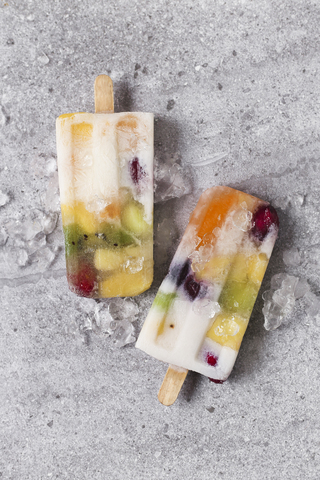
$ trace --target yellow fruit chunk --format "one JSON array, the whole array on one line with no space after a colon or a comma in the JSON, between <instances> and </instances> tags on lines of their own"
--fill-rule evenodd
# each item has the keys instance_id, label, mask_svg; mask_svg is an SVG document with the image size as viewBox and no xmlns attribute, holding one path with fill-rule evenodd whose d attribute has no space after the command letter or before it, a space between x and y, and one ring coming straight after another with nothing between
<instances>
[{"instance_id":1,"label":"yellow fruit chunk","mask_svg":"<svg viewBox=\"0 0 320 480\"><path fill-rule=\"evenodd\" d=\"M71 126L71 133L73 136L75 141L77 142L81 141L86 142L90 139L91 139L93 131L93 125L85 122L81 122L83 123L79 123L73 124Z\"/></svg>"},{"instance_id":2,"label":"yellow fruit chunk","mask_svg":"<svg viewBox=\"0 0 320 480\"><path fill-rule=\"evenodd\" d=\"M222 313L218 315L213 324L207 333L207 337L220 344L223 346L227 346L237 351L239 350L243 336L247 327L248 320L238 315L234 314L235 315Z\"/></svg>"},{"instance_id":3,"label":"yellow fruit chunk","mask_svg":"<svg viewBox=\"0 0 320 480\"><path fill-rule=\"evenodd\" d=\"M109 277L103 281L99 282L99 294L101 298L106 298L119 296L121 297L130 296L134 296L139 294L143 292L149 288L151 284L153 279L152 268L144 268L144 269L136 273L129 274L125 272L119 272Z\"/></svg>"},{"instance_id":4,"label":"yellow fruit chunk","mask_svg":"<svg viewBox=\"0 0 320 480\"><path fill-rule=\"evenodd\" d=\"M118 269L121 265L123 261L123 257L122 252L118 250L103 249L99 249L95 251L94 258L94 264L96 269L104 271L110 271Z\"/></svg>"},{"instance_id":5,"label":"yellow fruit chunk","mask_svg":"<svg viewBox=\"0 0 320 480\"><path fill-rule=\"evenodd\" d=\"M254 282L261 284L268 264L268 258L266 254L265 253L261 253L258 255L253 255L249 257L248 262L248 275L250 279Z\"/></svg>"},{"instance_id":6,"label":"yellow fruit chunk","mask_svg":"<svg viewBox=\"0 0 320 480\"><path fill-rule=\"evenodd\" d=\"M210 259L210 261L205 264L202 270L199 271L196 275L197 280L214 280L216 281L223 280L229 266L231 262L231 257L225 256L219 257L214 257Z\"/></svg>"},{"instance_id":7,"label":"yellow fruit chunk","mask_svg":"<svg viewBox=\"0 0 320 480\"><path fill-rule=\"evenodd\" d=\"M76 223L83 229L84 233L91 234L95 233L97 231L98 223L96 219L95 215L87 210L82 202L77 202L73 205L61 204L62 220L64 226L72 223Z\"/></svg>"},{"instance_id":8,"label":"yellow fruit chunk","mask_svg":"<svg viewBox=\"0 0 320 480\"><path fill-rule=\"evenodd\" d=\"M137 235L143 235L152 230L152 226L147 223L144 219L144 209L142 205L136 202L132 202L127 204L124 208L121 216L122 224L126 229L133 233Z\"/></svg>"},{"instance_id":9,"label":"yellow fruit chunk","mask_svg":"<svg viewBox=\"0 0 320 480\"><path fill-rule=\"evenodd\" d=\"M244 283L248 281L248 257L243 254L239 254L234 257L234 259L228 279L229 280L233 280L237 282L244 282Z\"/></svg>"},{"instance_id":10,"label":"yellow fruit chunk","mask_svg":"<svg viewBox=\"0 0 320 480\"><path fill-rule=\"evenodd\" d=\"M59 116L59 119L71 118L72 117L77 114L77 113L65 113L67 114L63 114ZM80 113L85 113L83 112L78 112L78 115Z\"/></svg>"}]
</instances>

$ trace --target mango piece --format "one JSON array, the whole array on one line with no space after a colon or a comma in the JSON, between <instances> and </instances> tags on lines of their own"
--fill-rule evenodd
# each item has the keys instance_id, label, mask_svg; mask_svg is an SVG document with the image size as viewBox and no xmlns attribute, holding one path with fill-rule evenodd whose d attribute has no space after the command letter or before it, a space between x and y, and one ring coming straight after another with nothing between
<instances>
[{"instance_id":1,"label":"mango piece","mask_svg":"<svg viewBox=\"0 0 320 480\"><path fill-rule=\"evenodd\" d=\"M124 206L123 211L121 217L122 224L124 228L128 230L134 234L140 236L144 235L152 230L152 226L147 223L144 219L144 209L142 205L137 202L131 202Z\"/></svg>"},{"instance_id":2,"label":"mango piece","mask_svg":"<svg viewBox=\"0 0 320 480\"><path fill-rule=\"evenodd\" d=\"M101 249L95 250L94 259L94 264L96 269L104 271L110 271L118 269L121 265L123 261L123 256L120 250Z\"/></svg>"},{"instance_id":3,"label":"mango piece","mask_svg":"<svg viewBox=\"0 0 320 480\"><path fill-rule=\"evenodd\" d=\"M207 337L220 344L224 346L227 346L237 351L239 350L242 340L244 334L246 330L248 324L248 320L238 315L236 315L221 313L216 318L213 324L207 333Z\"/></svg>"},{"instance_id":4,"label":"mango piece","mask_svg":"<svg viewBox=\"0 0 320 480\"><path fill-rule=\"evenodd\" d=\"M125 272L119 272L112 275L103 281L99 282L99 291L100 297L105 298L120 296L120 297L133 296L137 295L143 292L149 288L152 282L153 278L152 269L150 265L150 268L146 268L136 273L129 274Z\"/></svg>"},{"instance_id":5,"label":"mango piece","mask_svg":"<svg viewBox=\"0 0 320 480\"><path fill-rule=\"evenodd\" d=\"M120 219L120 213L121 209L120 208L120 204L119 200L114 200L113 202L108 205L100 212L99 213L99 218L102 220L107 220L108 218L113 219Z\"/></svg>"}]
</instances>

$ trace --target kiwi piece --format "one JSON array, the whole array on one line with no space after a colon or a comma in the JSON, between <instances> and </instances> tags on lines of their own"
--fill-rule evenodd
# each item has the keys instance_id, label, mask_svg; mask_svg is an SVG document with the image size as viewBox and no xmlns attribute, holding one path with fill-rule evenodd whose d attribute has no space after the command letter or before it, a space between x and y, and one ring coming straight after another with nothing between
<instances>
[{"instance_id":1,"label":"kiwi piece","mask_svg":"<svg viewBox=\"0 0 320 480\"><path fill-rule=\"evenodd\" d=\"M65 239L65 244L66 256L72 255L76 253L83 248L87 236L79 225L75 223L73 223L63 227Z\"/></svg>"},{"instance_id":2,"label":"kiwi piece","mask_svg":"<svg viewBox=\"0 0 320 480\"><path fill-rule=\"evenodd\" d=\"M228 280L222 291L218 301L222 308L227 311L234 313L238 313L246 316L250 316L252 310L259 290L259 287L255 284L251 282L244 283L231 280Z\"/></svg>"},{"instance_id":3,"label":"kiwi piece","mask_svg":"<svg viewBox=\"0 0 320 480\"><path fill-rule=\"evenodd\" d=\"M167 312L169 309L173 301L177 296L177 294L175 293L164 293L160 291L159 290L154 300L153 305L154 306L158 308Z\"/></svg>"}]
</instances>

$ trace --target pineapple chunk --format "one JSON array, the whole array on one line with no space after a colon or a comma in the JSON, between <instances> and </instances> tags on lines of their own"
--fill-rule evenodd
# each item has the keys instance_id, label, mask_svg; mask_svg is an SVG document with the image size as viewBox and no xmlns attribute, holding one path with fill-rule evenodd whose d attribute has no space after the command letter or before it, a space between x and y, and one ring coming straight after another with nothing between
<instances>
[{"instance_id":1,"label":"pineapple chunk","mask_svg":"<svg viewBox=\"0 0 320 480\"><path fill-rule=\"evenodd\" d=\"M61 205L62 219L63 225L65 226L69 224L74 223L78 224L86 234L92 234L96 232L98 224L98 222L94 214L87 210L82 202L75 202L75 205L67 205L65 204Z\"/></svg>"},{"instance_id":2,"label":"pineapple chunk","mask_svg":"<svg viewBox=\"0 0 320 480\"><path fill-rule=\"evenodd\" d=\"M236 282L243 282L243 283L247 282L248 278L247 274L248 272L248 262L247 264L248 257L245 255L240 253L235 256L231 269L230 273L228 277L228 281L232 280Z\"/></svg>"},{"instance_id":3,"label":"pineapple chunk","mask_svg":"<svg viewBox=\"0 0 320 480\"><path fill-rule=\"evenodd\" d=\"M231 348L234 350L238 351L240 347L242 340L244 334L247 328L248 320L238 315L235 315L222 313L218 315L213 324L207 333L207 337L220 344Z\"/></svg>"},{"instance_id":4,"label":"pineapple chunk","mask_svg":"<svg viewBox=\"0 0 320 480\"><path fill-rule=\"evenodd\" d=\"M268 264L268 258L266 254L265 253L261 253L258 255L254 255L250 256L248 263L248 275L251 281L261 284Z\"/></svg>"},{"instance_id":5,"label":"pineapple chunk","mask_svg":"<svg viewBox=\"0 0 320 480\"><path fill-rule=\"evenodd\" d=\"M232 260L231 257L225 256L219 257L213 257L210 261L206 263L201 271L196 273L197 280L209 280L222 281Z\"/></svg>"},{"instance_id":6,"label":"pineapple chunk","mask_svg":"<svg viewBox=\"0 0 320 480\"><path fill-rule=\"evenodd\" d=\"M94 260L94 264L96 269L104 271L110 271L118 269L121 265L123 261L123 255L119 250L99 249L95 251Z\"/></svg>"},{"instance_id":7,"label":"pineapple chunk","mask_svg":"<svg viewBox=\"0 0 320 480\"><path fill-rule=\"evenodd\" d=\"M118 272L104 280L99 283L99 291L100 297L105 298L113 297L118 296L122 297L129 296L134 296L139 294L143 292L149 288L152 282L153 278L151 264L150 268L144 269L136 273L129 274L125 272Z\"/></svg>"}]
</instances>

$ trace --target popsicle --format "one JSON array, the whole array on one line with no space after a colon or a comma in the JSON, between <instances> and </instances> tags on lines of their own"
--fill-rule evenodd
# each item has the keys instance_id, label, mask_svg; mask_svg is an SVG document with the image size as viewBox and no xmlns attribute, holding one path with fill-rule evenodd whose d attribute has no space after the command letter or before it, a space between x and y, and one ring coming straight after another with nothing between
<instances>
[{"instance_id":1,"label":"popsicle","mask_svg":"<svg viewBox=\"0 0 320 480\"><path fill-rule=\"evenodd\" d=\"M96 298L135 296L149 288L153 279L153 114L136 112L124 113L113 113L113 90L111 78L103 74L95 79L95 113L74 113L61 115L56 122L59 183L62 218L65 241L67 276L69 287L73 292L81 296Z\"/></svg>"},{"instance_id":2,"label":"popsicle","mask_svg":"<svg viewBox=\"0 0 320 480\"><path fill-rule=\"evenodd\" d=\"M162 282L136 344L138 348L154 357L171 365L158 396L159 400L168 405L175 401L188 370L192 370L208 377L216 383L221 383L227 379L233 367L266 269L278 234L279 223L276 211L269 203L232 188L219 186L208 189L202 194L196 207L192 214L184 235L171 263L168 274Z\"/></svg>"}]
</instances>

